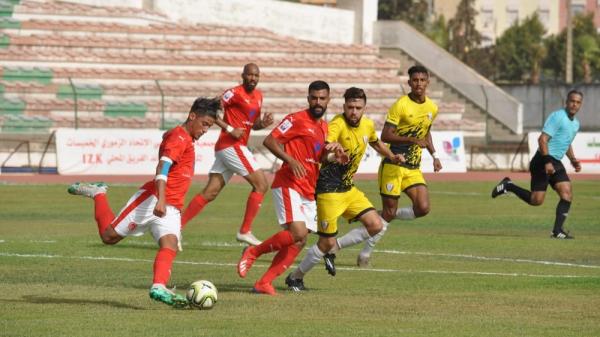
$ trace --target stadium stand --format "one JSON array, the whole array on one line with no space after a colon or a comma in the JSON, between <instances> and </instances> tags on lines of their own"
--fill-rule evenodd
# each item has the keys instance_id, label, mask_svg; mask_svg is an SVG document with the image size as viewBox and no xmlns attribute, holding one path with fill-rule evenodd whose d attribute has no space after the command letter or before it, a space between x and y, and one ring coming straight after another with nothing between
<instances>
[{"instance_id":1,"label":"stadium stand","mask_svg":"<svg viewBox=\"0 0 600 337\"><path fill-rule=\"evenodd\" d=\"M1 9L0 28L0 114L2 130L36 130L44 132L60 127L131 127L168 128L184 118L191 101L198 95L216 95L240 80L240 67L247 62L256 62L261 68L261 82L259 86L265 95L264 110L274 113L279 118L304 106L306 84L315 79L324 79L332 85L333 93L332 112L340 112L342 91L351 85L365 88L369 96L369 112L380 128L388 108L396 98L407 91L407 77L399 70L408 66L393 58L381 57L378 48L373 46L329 44L298 40L262 29L171 22L162 14L141 9L93 6L57 1L14 1ZM436 130L462 130L473 135L480 135L485 129L481 122L464 120L465 103L458 100L447 100L443 90L434 90L429 95L440 105L440 116L435 125Z\"/></svg>"}]
</instances>

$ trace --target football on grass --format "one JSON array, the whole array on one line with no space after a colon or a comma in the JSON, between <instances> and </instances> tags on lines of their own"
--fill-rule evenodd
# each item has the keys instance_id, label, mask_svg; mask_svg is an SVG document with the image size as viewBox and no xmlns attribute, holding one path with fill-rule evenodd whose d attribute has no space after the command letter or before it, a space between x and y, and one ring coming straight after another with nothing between
<instances>
[{"instance_id":1,"label":"football on grass","mask_svg":"<svg viewBox=\"0 0 600 337\"><path fill-rule=\"evenodd\" d=\"M205 280L200 280L192 283L189 287L186 294L187 299L189 303L192 308L200 309L204 310L213 308L217 301L217 290L214 284L209 281Z\"/></svg>"}]
</instances>

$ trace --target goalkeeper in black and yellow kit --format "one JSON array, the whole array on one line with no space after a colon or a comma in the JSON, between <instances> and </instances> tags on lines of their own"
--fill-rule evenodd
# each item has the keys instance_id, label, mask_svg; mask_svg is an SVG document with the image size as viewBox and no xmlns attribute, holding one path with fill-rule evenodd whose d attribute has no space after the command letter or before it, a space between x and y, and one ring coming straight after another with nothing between
<instances>
[{"instance_id":1,"label":"goalkeeper in black and yellow kit","mask_svg":"<svg viewBox=\"0 0 600 337\"><path fill-rule=\"evenodd\" d=\"M365 153L368 144L388 160L395 163L399 163L405 161L403 155L394 153L377 137L373 121L363 115L366 105L367 98L363 89L353 87L346 90L344 97L344 113L336 116L329 123L329 129L326 141L330 143L336 142L341 145L349 159L344 165L336 162L330 153L331 160L326 159L320 169L316 188L317 200L317 214L319 241L315 245L309 248L307 254L297 269L286 278L286 283L291 290L300 291L305 289L303 281L304 275L325 256L326 267L330 274L335 275L335 268L332 257L329 253L333 253L342 248L362 242L380 232L383 227L382 220L377 211L363 193L354 186L353 178ZM336 240L336 236L338 232L337 221L340 216L350 220L359 220L363 225L349 232L343 242Z\"/></svg>"}]
</instances>

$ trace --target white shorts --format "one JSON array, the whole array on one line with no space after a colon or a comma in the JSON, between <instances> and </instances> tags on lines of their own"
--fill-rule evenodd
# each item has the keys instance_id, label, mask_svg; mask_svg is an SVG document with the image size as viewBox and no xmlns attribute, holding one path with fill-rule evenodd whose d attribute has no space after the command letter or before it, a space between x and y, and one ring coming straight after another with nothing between
<instances>
[{"instance_id":1,"label":"white shorts","mask_svg":"<svg viewBox=\"0 0 600 337\"><path fill-rule=\"evenodd\" d=\"M250 151L246 146L234 145L219 151L215 152L215 160L209 172L210 173L217 173L222 175L225 182L228 182L234 173L244 177L260 169L259 165Z\"/></svg>"},{"instance_id":2,"label":"white shorts","mask_svg":"<svg viewBox=\"0 0 600 337\"><path fill-rule=\"evenodd\" d=\"M180 242L181 238L181 215L179 209L169 205L166 208L166 215L162 218L154 215L153 211L158 199L151 193L145 190L141 189L130 198L126 205L112 223L117 234L124 237L129 236L140 236L150 230L154 240L158 242L161 237L168 234L174 234Z\"/></svg>"},{"instance_id":3,"label":"white shorts","mask_svg":"<svg viewBox=\"0 0 600 337\"><path fill-rule=\"evenodd\" d=\"M304 222L307 228L312 232L317 232L317 219L316 202L313 200L309 200L303 197L296 191L290 188L273 188L272 191L274 205L279 224L283 226L292 222L299 221Z\"/></svg>"}]
</instances>

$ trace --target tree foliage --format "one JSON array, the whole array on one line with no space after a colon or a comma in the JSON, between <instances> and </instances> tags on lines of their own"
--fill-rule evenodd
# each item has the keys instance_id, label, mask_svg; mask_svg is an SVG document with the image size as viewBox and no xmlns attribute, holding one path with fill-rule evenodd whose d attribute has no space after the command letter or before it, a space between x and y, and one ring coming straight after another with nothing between
<instances>
[{"instance_id":1,"label":"tree foliage","mask_svg":"<svg viewBox=\"0 0 600 337\"><path fill-rule=\"evenodd\" d=\"M416 28L421 31L425 30L427 21L428 5L426 0L380 0L378 7L378 20L402 20L407 22Z\"/></svg>"},{"instance_id":2,"label":"tree foliage","mask_svg":"<svg viewBox=\"0 0 600 337\"><path fill-rule=\"evenodd\" d=\"M461 0L457 8L456 16L448 22L450 33L450 37L448 49L450 52L462 61L468 64L472 64L472 55L470 52L478 48L481 43L482 37L475 27L475 19L478 12L475 10L474 6L475 0Z\"/></svg>"},{"instance_id":3,"label":"tree foliage","mask_svg":"<svg viewBox=\"0 0 600 337\"><path fill-rule=\"evenodd\" d=\"M502 61L497 63L496 72L496 79L507 81L526 81L535 84L539 83L542 62L546 56L546 47L543 42L543 37L545 33L545 29L543 25L540 21L536 13L521 22L515 24L505 31L501 37L497 39L495 49L496 58Z\"/></svg>"}]
</instances>

